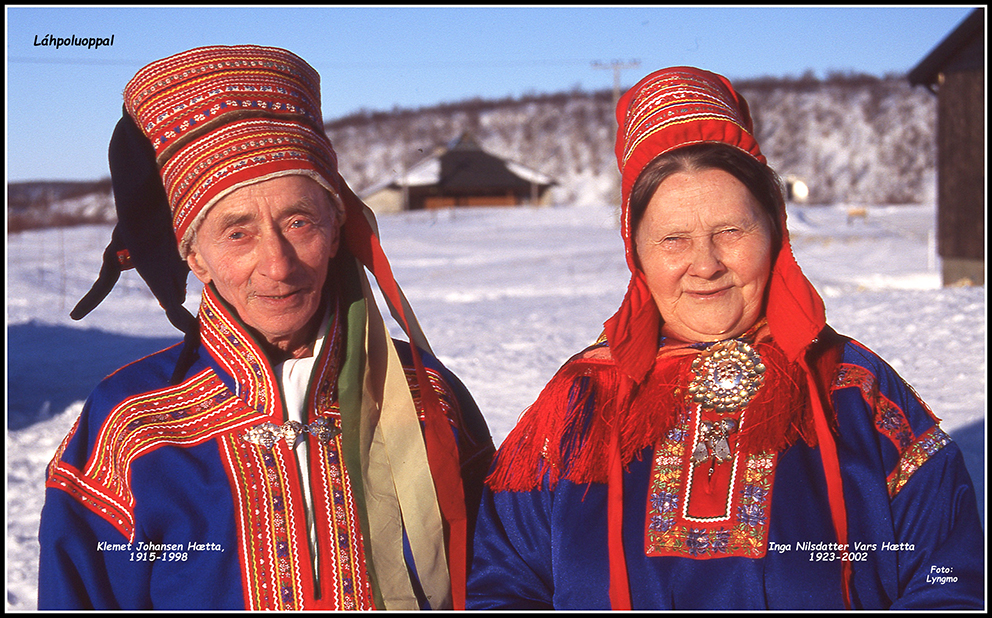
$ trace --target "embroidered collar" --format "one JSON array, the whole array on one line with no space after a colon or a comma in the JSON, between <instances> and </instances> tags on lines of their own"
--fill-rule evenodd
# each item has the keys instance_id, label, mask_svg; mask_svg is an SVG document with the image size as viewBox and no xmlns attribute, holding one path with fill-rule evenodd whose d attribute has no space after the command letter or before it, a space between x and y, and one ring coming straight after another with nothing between
<instances>
[{"instance_id":1,"label":"embroidered collar","mask_svg":"<svg viewBox=\"0 0 992 618\"><path fill-rule=\"evenodd\" d=\"M281 424L283 420L283 402L274 368L258 341L232 309L219 295L212 285L206 285L203 291L198 319L200 326L202 344L212 357L235 381L237 395L268 421ZM331 412L336 406L336 385L343 338L340 314L336 305L337 294L331 289L332 309L324 333L325 343L317 353L304 407L304 418L309 410L312 417Z\"/></svg>"}]
</instances>

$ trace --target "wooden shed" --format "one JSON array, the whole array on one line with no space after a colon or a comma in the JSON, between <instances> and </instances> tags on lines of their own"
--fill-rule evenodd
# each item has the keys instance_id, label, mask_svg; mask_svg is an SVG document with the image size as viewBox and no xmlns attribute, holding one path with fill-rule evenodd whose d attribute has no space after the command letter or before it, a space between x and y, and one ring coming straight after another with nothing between
<instances>
[{"instance_id":1,"label":"wooden shed","mask_svg":"<svg viewBox=\"0 0 992 618\"><path fill-rule=\"evenodd\" d=\"M985 181L985 154L984 29L985 7L975 9L908 74L909 84L927 86L937 97L937 232L938 252L942 260L942 276L944 285L963 284L984 285L985 261L985 216L986 212Z\"/></svg>"},{"instance_id":2,"label":"wooden shed","mask_svg":"<svg viewBox=\"0 0 992 618\"><path fill-rule=\"evenodd\" d=\"M433 154L393 177L387 178L362 192L361 196L371 209L377 213L454 207L540 205L546 203L549 188L556 183L546 175L516 162L501 158L483 150L470 135L464 134L446 146L436 150Z\"/></svg>"}]
</instances>

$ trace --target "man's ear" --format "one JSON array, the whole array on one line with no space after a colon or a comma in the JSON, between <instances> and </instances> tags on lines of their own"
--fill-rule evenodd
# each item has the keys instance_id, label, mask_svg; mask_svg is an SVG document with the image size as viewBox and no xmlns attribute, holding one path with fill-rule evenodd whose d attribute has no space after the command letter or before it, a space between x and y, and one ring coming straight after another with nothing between
<instances>
[{"instance_id":1,"label":"man's ear","mask_svg":"<svg viewBox=\"0 0 992 618\"><path fill-rule=\"evenodd\" d=\"M195 276L204 284L210 283L212 279L206 266L205 263L196 250L195 247L191 247L187 254L186 259L188 266Z\"/></svg>"}]
</instances>

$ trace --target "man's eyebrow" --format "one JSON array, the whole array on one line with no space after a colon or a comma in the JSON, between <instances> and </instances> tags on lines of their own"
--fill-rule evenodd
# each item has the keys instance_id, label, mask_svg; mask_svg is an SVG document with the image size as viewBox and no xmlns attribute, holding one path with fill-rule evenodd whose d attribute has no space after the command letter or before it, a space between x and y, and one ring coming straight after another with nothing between
<instances>
[{"instance_id":1,"label":"man's eyebrow","mask_svg":"<svg viewBox=\"0 0 992 618\"><path fill-rule=\"evenodd\" d=\"M325 201L318 199L308 195L304 195L291 204L287 206L279 214L280 217L293 216L299 214L314 216L334 216L334 209L333 204L329 200Z\"/></svg>"},{"instance_id":2,"label":"man's eyebrow","mask_svg":"<svg viewBox=\"0 0 992 618\"><path fill-rule=\"evenodd\" d=\"M286 207L279 215L280 217L291 216L298 214L318 214L322 212L324 208L318 201L309 196L303 196ZM245 211L247 212L232 212L221 214L218 223L219 229L224 230L249 223L255 218L254 213Z\"/></svg>"},{"instance_id":3,"label":"man's eyebrow","mask_svg":"<svg viewBox=\"0 0 992 618\"><path fill-rule=\"evenodd\" d=\"M224 213L219 221L219 229L224 230L242 225L248 223L253 217L251 213L244 212L236 213Z\"/></svg>"},{"instance_id":4,"label":"man's eyebrow","mask_svg":"<svg viewBox=\"0 0 992 618\"><path fill-rule=\"evenodd\" d=\"M323 210L323 206L315 199L308 195L304 195L288 206L285 211L290 213L295 212L319 212Z\"/></svg>"}]
</instances>

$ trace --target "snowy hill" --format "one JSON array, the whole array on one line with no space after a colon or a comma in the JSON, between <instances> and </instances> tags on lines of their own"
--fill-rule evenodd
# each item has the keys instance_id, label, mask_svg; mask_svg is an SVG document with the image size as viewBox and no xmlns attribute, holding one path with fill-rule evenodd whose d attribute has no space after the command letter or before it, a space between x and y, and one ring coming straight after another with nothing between
<instances>
[{"instance_id":1,"label":"snowy hill","mask_svg":"<svg viewBox=\"0 0 992 618\"><path fill-rule=\"evenodd\" d=\"M912 88L903 77L836 76L826 79L759 79L734 84L749 101L758 140L771 165L781 176L801 178L810 188L809 203L828 204L843 202L873 204L927 203L935 194L935 97L923 88ZM497 101L473 100L425 109L359 114L328 123L325 128L337 151L342 175L357 192L386 176L394 175L464 131L470 131L482 147L501 157L518 161L558 180L551 199L558 204L581 205L609 202L619 193L619 178L613 151L616 128L612 92L573 92Z\"/></svg>"},{"instance_id":2,"label":"snowy hill","mask_svg":"<svg viewBox=\"0 0 992 618\"><path fill-rule=\"evenodd\" d=\"M7 184L7 218L8 232L41 227L90 223L111 222L116 220L110 180L108 178L100 181L90 182L51 182L37 181Z\"/></svg>"},{"instance_id":3,"label":"snowy hill","mask_svg":"<svg viewBox=\"0 0 992 618\"><path fill-rule=\"evenodd\" d=\"M735 84L749 101L759 142L772 167L784 178L802 179L810 188L809 203L903 204L932 202L935 194L935 97L922 87L912 88L903 77L837 76L826 79L757 79ZM613 151L616 128L612 93L576 91L500 100L471 100L418 109L360 113L329 122L325 128L335 147L343 177L358 192L400 172L468 130L482 147L495 155L521 163L551 177L560 184L551 191L552 202L565 205L593 205L617 201L619 178ZM64 183L53 183L46 194L44 183L19 183L8 186L8 222L12 230L69 222L90 223L115 220L108 181L104 181L88 195L66 194Z\"/></svg>"},{"instance_id":4,"label":"snowy hill","mask_svg":"<svg viewBox=\"0 0 992 618\"><path fill-rule=\"evenodd\" d=\"M629 278L612 202L584 206L424 211L378 217L383 247L438 356L469 387L499 444L516 419L565 360L594 340L622 298ZM127 271L106 301L80 323L69 320L68 312L94 281L112 226L91 225L26 232L8 235L7 289L8 347L7 490L7 610L36 609L39 515L43 504L45 467L97 381L120 366L181 339L135 271ZM985 287L942 288L931 243L935 214L932 202L915 205L869 207L867 218L847 224L847 204L790 208L789 222L796 259L823 296L830 325L877 351L918 391L962 449L983 506L985 493L986 305ZM199 291L191 285L187 306L196 309Z\"/></svg>"}]
</instances>

